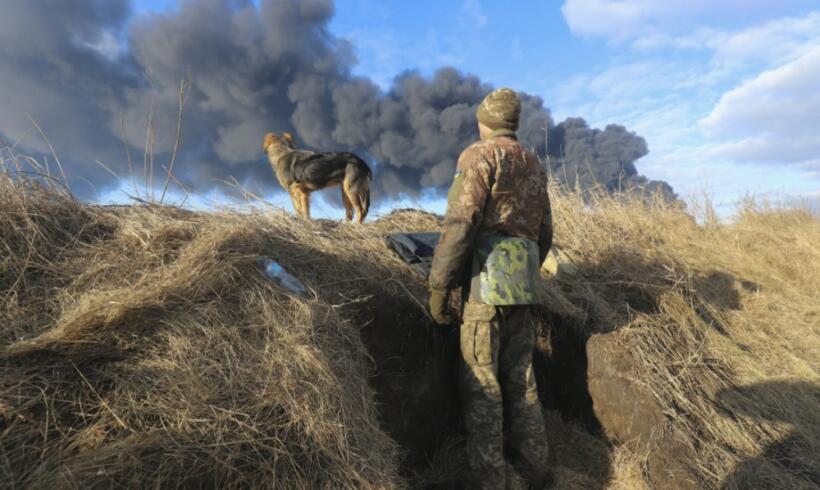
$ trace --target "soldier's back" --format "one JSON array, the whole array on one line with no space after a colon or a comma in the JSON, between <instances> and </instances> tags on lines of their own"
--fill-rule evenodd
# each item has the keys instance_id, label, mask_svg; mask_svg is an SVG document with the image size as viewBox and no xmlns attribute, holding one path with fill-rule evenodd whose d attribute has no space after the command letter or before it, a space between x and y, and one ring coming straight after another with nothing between
<instances>
[{"instance_id":1,"label":"soldier's back","mask_svg":"<svg viewBox=\"0 0 820 490\"><path fill-rule=\"evenodd\" d=\"M539 227L546 209L546 174L536 155L525 149L516 139L508 137L496 137L481 142L481 153L492 165L491 171L493 176L490 197L485 210L482 229L487 232L493 232L507 236L527 238L537 240Z\"/></svg>"}]
</instances>

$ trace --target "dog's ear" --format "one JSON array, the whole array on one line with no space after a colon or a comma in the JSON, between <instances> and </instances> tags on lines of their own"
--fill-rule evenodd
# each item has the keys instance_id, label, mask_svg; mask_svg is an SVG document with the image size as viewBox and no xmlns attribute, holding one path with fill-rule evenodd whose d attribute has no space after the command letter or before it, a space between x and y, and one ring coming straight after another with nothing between
<instances>
[{"instance_id":1,"label":"dog's ear","mask_svg":"<svg viewBox=\"0 0 820 490\"><path fill-rule=\"evenodd\" d=\"M292 134L290 132L284 132L282 138L292 149L295 145L294 138Z\"/></svg>"},{"instance_id":2,"label":"dog's ear","mask_svg":"<svg viewBox=\"0 0 820 490\"><path fill-rule=\"evenodd\" d=\"M273 144L275 139L276 139L276 135L271 132L269 132L265 134L263 142L263 151L267 151L268 147L272 144Z\"/></svg>"}]
</instances>

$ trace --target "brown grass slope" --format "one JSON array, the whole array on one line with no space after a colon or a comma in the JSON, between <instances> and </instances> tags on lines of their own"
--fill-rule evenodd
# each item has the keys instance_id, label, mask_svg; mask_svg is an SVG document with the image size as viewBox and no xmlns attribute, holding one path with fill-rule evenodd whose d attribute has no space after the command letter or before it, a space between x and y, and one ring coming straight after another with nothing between
<instances>
[{"instance_id":1,"label":"brown grass slope","mask_svg":"<svg viewBox=\"0 0 820 490\"><path fill-rule=\"evenodd\" d=\"M298 220L280 211L223 211L197 213L164 206L97 207L81 204L63 192L2 173L0 187L0 486L15 488L116 486L151 487L400 488L457 482L462 459L448 336L432 327L424 311L425 284L383 246L388 232L436 229L436 217L414 212L395 213L363 226ZM649 463L660 448L651 441L609 441L594 427L585 376L584 341L593 334L614 332L635 366L631 375L664 413L657 440L672 441L692 483L704 488L817 488L820 478L820 222L804 211L745 206L733 224L697 225L686 213L669 204L600 198L591 206L580 196L553 190L557 240L579 268L577 275L544 281L541 314L543 335L536 358L553 451L552 456L561 488L650 488L658 485ZM275 257L312 289L308 300L291 297L265 277L255 262L260 255Z\"/></svg>"}]
</instances>

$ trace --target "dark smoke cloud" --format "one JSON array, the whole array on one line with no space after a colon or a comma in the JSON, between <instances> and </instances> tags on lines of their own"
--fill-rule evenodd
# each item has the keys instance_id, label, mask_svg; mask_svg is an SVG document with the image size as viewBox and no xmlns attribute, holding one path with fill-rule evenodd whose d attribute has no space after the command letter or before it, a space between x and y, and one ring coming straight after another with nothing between
<instances>
[{"instance_id":1,"label":"dark smoke cloud","mask_svg":"<svg viewBox=\"0 0 820 490\"><path fill-rule=\"evenodd\" d=\"M412 71L399 75L390 89L385 92L368 79L350 75L355 61L351 44L327 31L334 7L331 0L263 0L259 9L248 0L182 0L178 9L170 13L133 16L127 0L5 0L0 21L0 135L34 152L46 152L47 147L31 129L27 113L39 122L60 153L71 178L92 181L95 191L117 184L117 180L94 163L98 159L122 176L128 175L122 127L126 126L126 142L141 167L149 116L156 131L151 145L159 162L166 162L174 145L180 80L190 79L191 87L185 106L183 140L175 174L188 187L205 192L229 177L261 187L265 191L275 188L275 179L261 152L261 138L266 131L294 131L301 145L320 150L354 150L375 164L376 196L416 195L424 188L442 188L450 182L457 156L477 136L474 109L492 87L476 78L445 67L428 79ZM546 128L553 170L579 175L584 186L596 181L614 190L616 180L644 183L633 163L647 152L644 140L616 125L593 131L581 119L570 119L556 126L540 98L524 94L520 139L543 155ZM90 197L92 189L73 188Z\"/></svg>"},{"instance_id":2,"label":"dark smoke cloud","mask_svg":"<svg viewBox=\"0 0 820 490\"><path fill-rule=\"evenodd\" d=\"M646 140L620 125L610 124L603 130L590 128L582 118L568 118L550 131L548 141L551 169L556 178L570 186L578 185L584 189L602 187L608 191L624 191L636 188L644 188L653 193L658 191L671 200L677 197L669 184L663 181L652 181L638 174L634 162L648 153Z\"/></svg>"},{"instance_id":3,"label":"dark smoke cloud","mask_svg":"<svg viewBox=\"0 0 820 490\"><path fill-rule=\"evenodd\" d=\"M90 46L97 45L122 34L129 13L128 2L112 0L77 0L69 3L58 0L24 1L3 1L0 17L0 136L10 143L22 140L22 146L32 152L46 152L49 148L33 128L27 115L38 121L71 168L69 173L96 181L95 159L111 161L121 157L123 144L105 128L111 117L110 107L123 103L123 91L134 83L131 73L133 66L126 60L112 62Z\"/></svg>"}]
</instances>

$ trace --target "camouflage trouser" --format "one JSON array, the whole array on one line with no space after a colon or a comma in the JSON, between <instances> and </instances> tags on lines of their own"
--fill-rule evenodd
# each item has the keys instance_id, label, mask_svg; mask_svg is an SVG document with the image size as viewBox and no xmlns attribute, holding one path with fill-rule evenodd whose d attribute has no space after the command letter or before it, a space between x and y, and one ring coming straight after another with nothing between
<instances>
[{"instance_id":1,"label":"camouflage trouser","mask_svg":"<svg viewBox=\"0 0 820 490\"><path fill-rule=\"evenodd\" d=\"M468 432L467 455L472 488L504 489L506 485L505 447L519 471L533 483L538 483L547 473L547 442L544 422L536 388L532 364L532 356L536 336L529 306L494 306L468 302L465 307L460 334L463 363L462 378L465 424Z\"/></svg>"}]
</instances>

